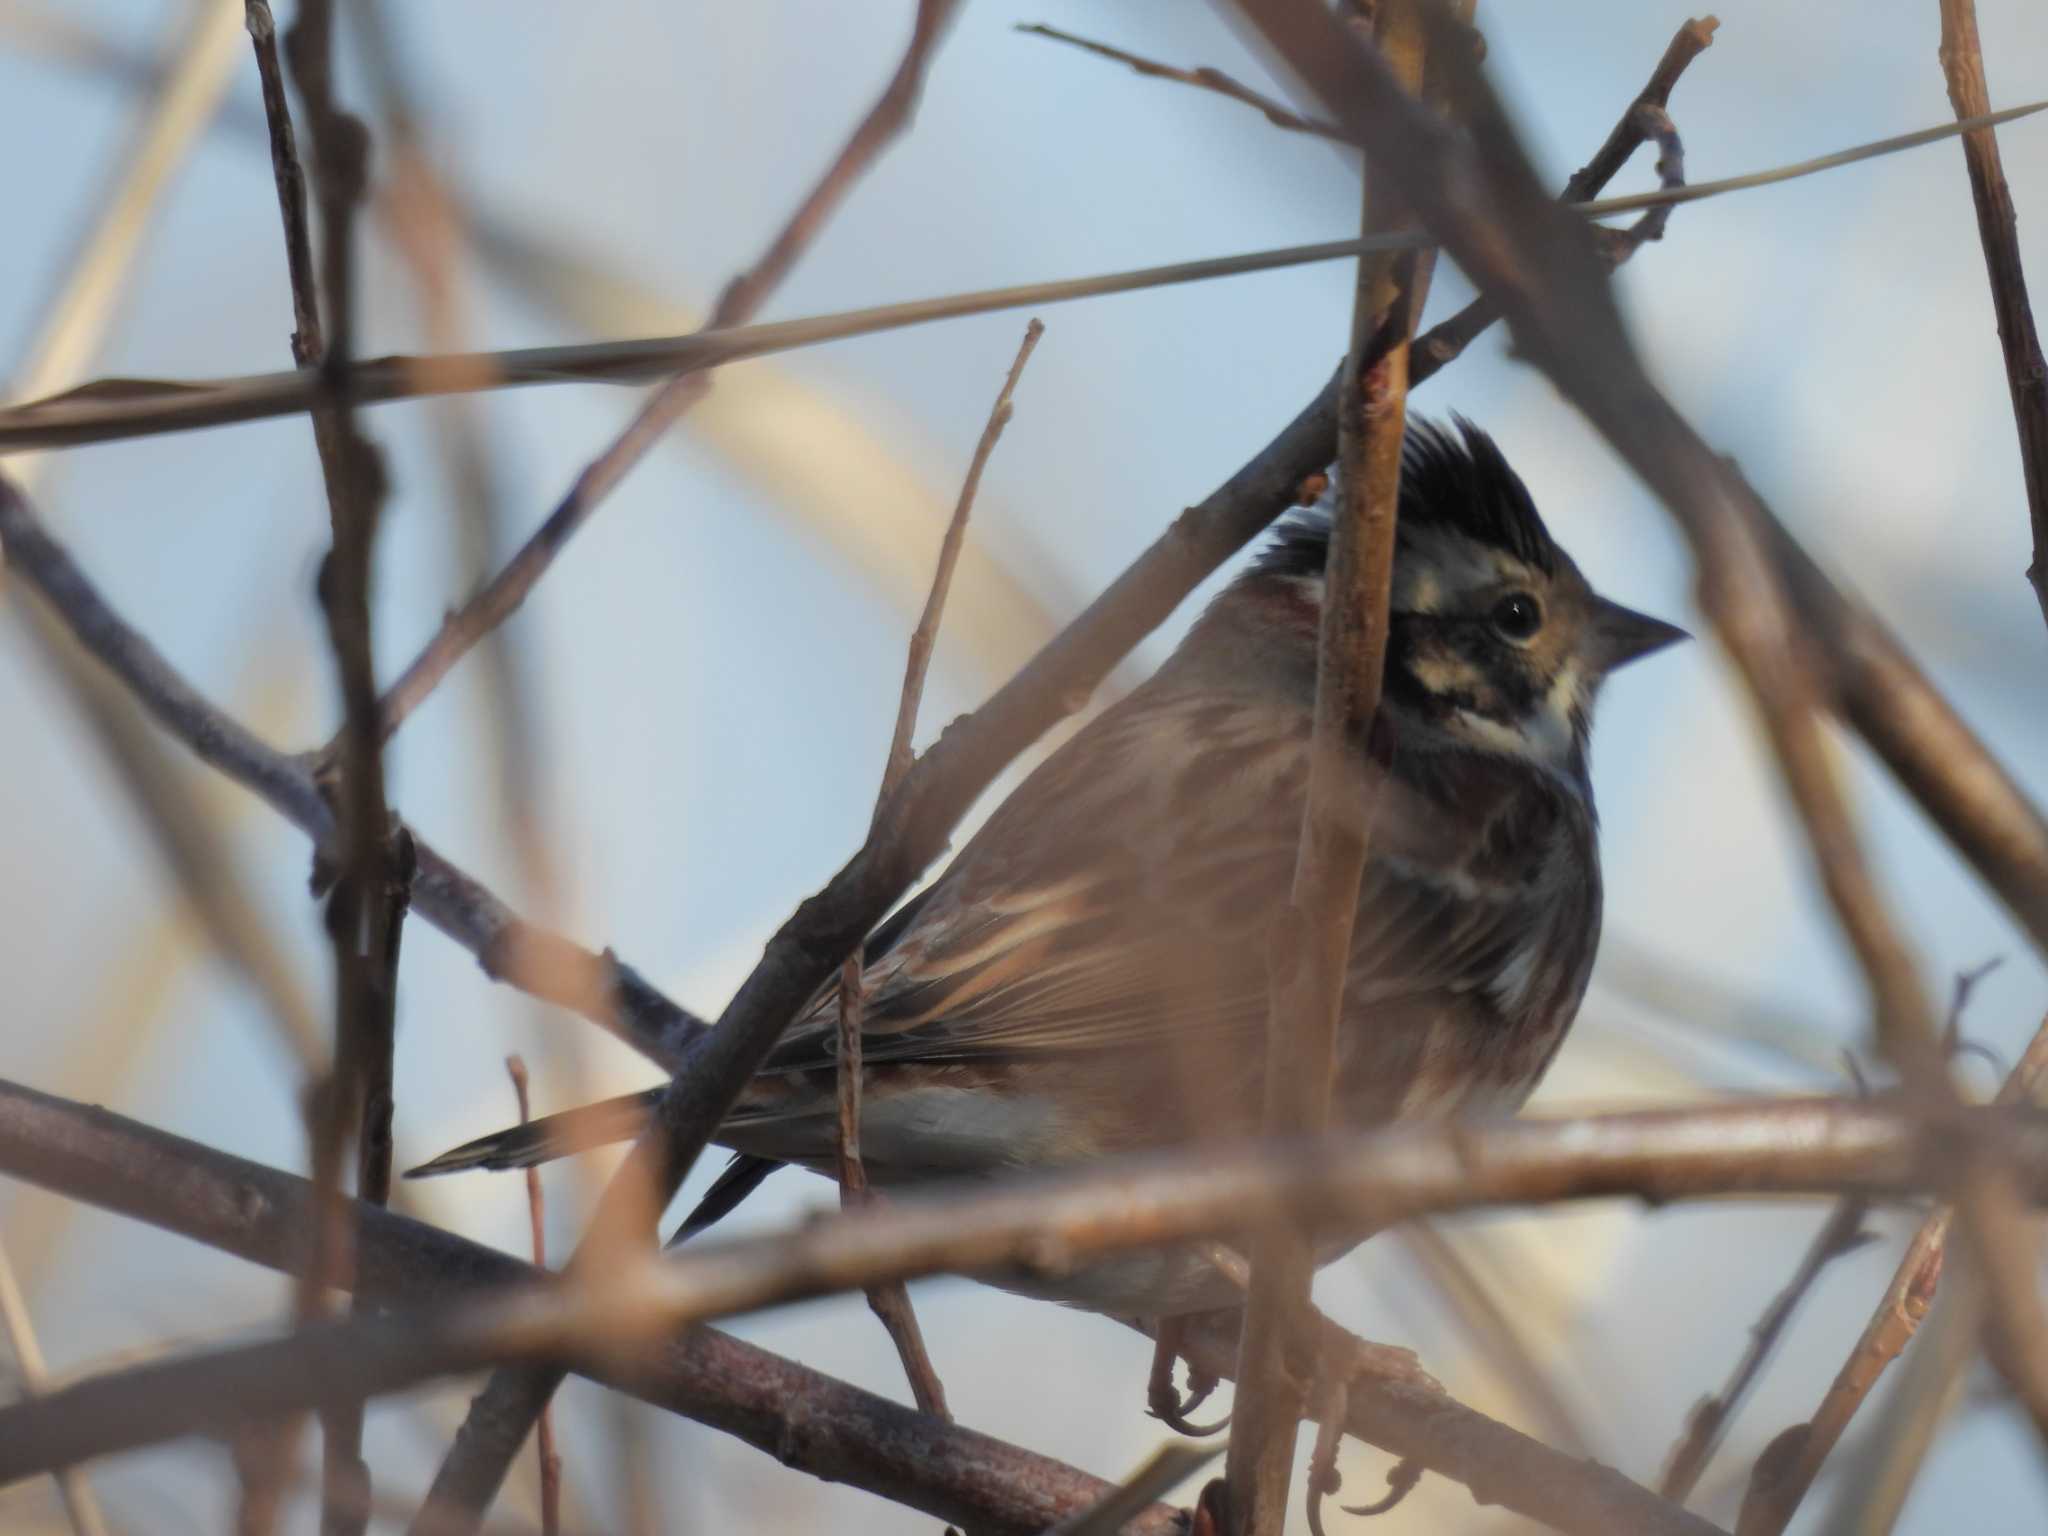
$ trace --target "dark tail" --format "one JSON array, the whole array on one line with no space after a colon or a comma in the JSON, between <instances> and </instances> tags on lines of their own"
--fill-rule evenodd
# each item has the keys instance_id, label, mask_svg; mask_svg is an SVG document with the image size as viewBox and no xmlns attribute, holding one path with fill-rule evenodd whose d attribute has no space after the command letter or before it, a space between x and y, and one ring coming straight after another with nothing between
<instances>
[{"instance_id":1,"label":"dark tail","mask_svg":"<svg viewBox=\"0 0 2048 1536\"><path fill-rule=\"evenodd\" d=\"M684 1242L717 1223L747 1199L767 1177L785 1165L769 1158L736 1153L670 1240L669 1247Z\"/></svg>"},{"instance_id":2,"label":"dark tail","mask_svg":"<svg viewBox=\"0 0 2048 1536\"><path fill-rule=\"evenodd\" d=\"M528 1168L614 1142L635 1139L646 1127L664 1089L659 1087L533 1120L463 1144L405 1173L406 1178L428 1177L477 1168L500 1170Z\"/></svg>"}]
</instances>

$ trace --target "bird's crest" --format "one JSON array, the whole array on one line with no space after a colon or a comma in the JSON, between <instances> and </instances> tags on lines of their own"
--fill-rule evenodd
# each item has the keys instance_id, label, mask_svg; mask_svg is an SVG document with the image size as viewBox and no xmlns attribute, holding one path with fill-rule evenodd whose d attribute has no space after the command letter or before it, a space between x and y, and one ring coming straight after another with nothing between
<instances>
[{"instance_id":1,"label":"bird's crest","mask_svg":"<svg viewBox=\"0 0 2048 1536\"><path fill-rule=\"evenodd\" d=\"M1410 420L1404 443L1398 527L1409 536L1433 529L1456 533L1486 547L1502 550L1545 576L1555 572L1556 548L1523 482L1507 462L1491 436L1462 417L1454 416L1455 431L1431 422ZM1320 504L1283 521L1253 567L1258 573L1288 577L1319 576L1326 567L1331 528L1329 506Z\"/></svg>"}]
</instances>

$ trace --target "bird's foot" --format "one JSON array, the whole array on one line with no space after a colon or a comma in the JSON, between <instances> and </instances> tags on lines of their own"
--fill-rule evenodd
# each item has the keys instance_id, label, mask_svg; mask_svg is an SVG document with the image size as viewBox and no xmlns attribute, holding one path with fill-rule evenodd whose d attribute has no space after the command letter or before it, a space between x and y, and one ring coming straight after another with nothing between
<instances>
[{"instance_id":1,"label":"bird's foot","mask_svg":"<svg viewBox=\"0 0 2048 1536\"><path fill-rule=\"evenodd\" d=\"M1419 1358L1412 1350L1369 1342L1331 1326L1318 1357L1317 1375L1309 1393L1310 1413L1319 1426L1307 1474L1306 1503L1308 1522L1314 1536L1325 1536L1322 1515L1323 1501L1341 1489L1341 1477L1336 1466L1337 1452L1347 1425L1349 1394L1355 1385L1370 1382L1441 1392L1441 1385L1420 1366ZM1358 1506L1340 1506L1349 1514L1367 1517L1393 1510L1421 1478L1423 1467L1413 1459L1402 1459L1387 1473L1387 1490L1382 1499Z\"/></svg>"},{"instance_id":2,"label":"bird's foot","mask_svg":"<svg viewBox=\"0 0 2048 1536\"><path fill-rule=\"evenodd\" d=\"M1195 1424L1187 1418L1215 1391L1220 1379L1190 1363L1187 1395L1183 1398L1175 1382L1175 1368L1182 1342L1190 1327L1190 1318L1178 1316L1161 1318L1157 1325L1154 1356L1148 1380L1147 1400L1149 1413L1180 1434L1198 1438L1217 1434L1229 1425L1229 1416L1208 1424Z\"/></svg>"}]
</instances>

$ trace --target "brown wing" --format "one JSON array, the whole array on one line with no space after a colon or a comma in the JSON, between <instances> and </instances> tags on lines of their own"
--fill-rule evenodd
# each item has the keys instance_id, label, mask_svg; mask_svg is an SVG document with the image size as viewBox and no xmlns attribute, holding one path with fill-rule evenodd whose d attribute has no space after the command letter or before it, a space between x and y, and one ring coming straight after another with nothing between
<instances>
[{"instance_id":1,"label":"brown wing","mask_svg":"<svg viewBox=\"0 0 2048 1536\"><path fill-rule=\"evenodd\" d=\"M1049 760L991 817L868 971L863 1052L869 1062L1013 1059L1048 1052L1118 1051L1150 1043L1263 1032L1267 1013L1266 932L1292 883L1306 775L1307 715L1280 705L1183 696L1145 698L1142 690ZM1398 782L1385 786L1355 932L1353 973L1368 998L1481 988L1501 970L1527 926L1521 902L1478 898L1466 866L1483 852L1484 839L1456 835L1434 799ZM768 1073L826 1067L836 1055L836 997L829 988L768 1060Z\"/></svg>"}]
</instances>

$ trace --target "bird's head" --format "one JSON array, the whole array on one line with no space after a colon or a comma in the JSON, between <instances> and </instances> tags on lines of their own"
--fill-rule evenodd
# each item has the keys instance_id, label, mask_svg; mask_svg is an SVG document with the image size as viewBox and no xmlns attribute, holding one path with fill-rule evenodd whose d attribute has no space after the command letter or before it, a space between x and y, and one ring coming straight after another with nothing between
<instances>
[{"instance_id":1,"label":"bird's head","mask_svg":"<svg viewBox=\"0 0 2048 1536\"><path fill-rule=\"evenodd\" d=\"M1455 431L1411 422L1404 451L1382 707L1400 740L1417 748L1460 747L1517 759L1575 779L1583 775L1592 704L1601 682L1616 669L1686 637L1684 631L1599 596L1545 527L1525 486L1488 435L1460 419ZM1218 603L1219 610L1234 607L1275 642L1267 654L1299 653L1319 625L1330 530L1329 512L1316 508L1286 522L1249 572Z\"/></svg>"}]
</instances>

